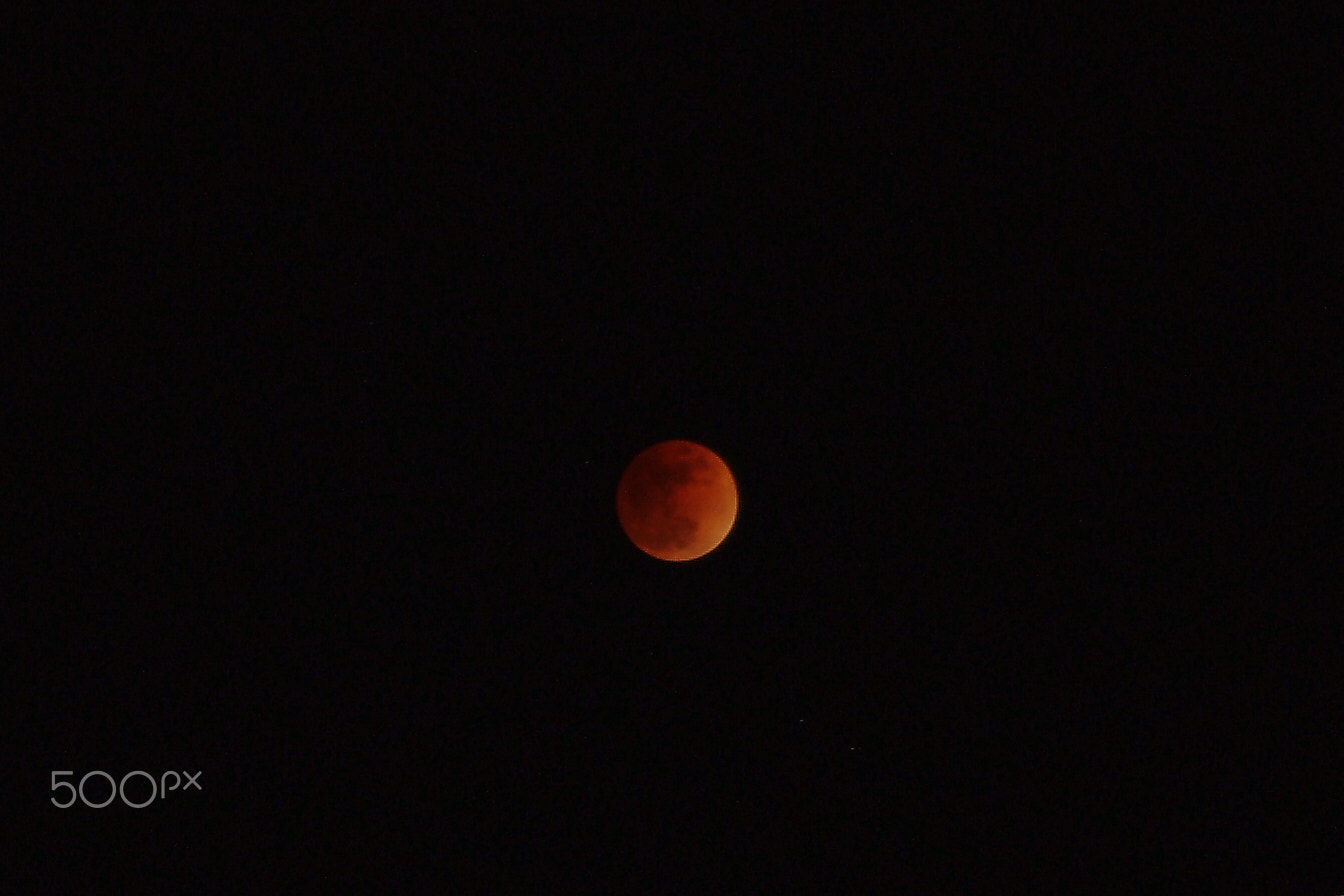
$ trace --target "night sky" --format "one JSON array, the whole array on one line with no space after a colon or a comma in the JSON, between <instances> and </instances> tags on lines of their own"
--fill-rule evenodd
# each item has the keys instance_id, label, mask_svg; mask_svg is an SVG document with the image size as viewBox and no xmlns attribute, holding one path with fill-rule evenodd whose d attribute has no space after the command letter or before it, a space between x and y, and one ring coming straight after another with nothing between
<instances>
[{"instance_id":1,"label":"night sky","mask_svg":"<svg viewBox=\"0 0 1344 896\"><path fill-rule=\"evenodd\" d=\"M1344 882L1339 490L1325 474L1338 466L1338 289L1337 88L1326 36L1341 14L1050 16L964 11L863 19L838 10L693 11L588 18L536 7L480 15L329 10L282 19L190 9L17 22L4 76L19 86L7 127L6 250L12 323L4 326L6 702L10 819L27 819L3 849L21 892L566 892L956 892L1015 884L1078 893L1098 882L1199 891L1211 875L1261 892L1338 892ZM628 460L664 439L693 439L723 456L740 485L738 523L720 549L697 561L664 564L633 548L615 518L615 487ZM201 791L174 791L143 809L51 806L51 771L201 771Z\"/></svg>"}]
</instances>

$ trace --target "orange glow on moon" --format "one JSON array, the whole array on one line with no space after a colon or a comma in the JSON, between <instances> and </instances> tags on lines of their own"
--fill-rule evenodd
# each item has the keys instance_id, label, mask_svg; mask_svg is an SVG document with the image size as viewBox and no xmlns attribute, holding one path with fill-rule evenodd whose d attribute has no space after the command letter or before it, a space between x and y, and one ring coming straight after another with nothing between
<instances>
[{"instance_id":1,"label":"orange glow on moon","mask_svg":"<svg viewBox=\"0 0 1344 896\"><path fill-rule=\"evenodd\" d=\"M689 441L673 440L655 444L634 457L622 476L617 491L617 511L622 528L637 547L655 558L670 561L696 560L718 547L733 526L737 512L738 498L735 480L724 461L707 448Z\"/></svg>"}]
</instances>

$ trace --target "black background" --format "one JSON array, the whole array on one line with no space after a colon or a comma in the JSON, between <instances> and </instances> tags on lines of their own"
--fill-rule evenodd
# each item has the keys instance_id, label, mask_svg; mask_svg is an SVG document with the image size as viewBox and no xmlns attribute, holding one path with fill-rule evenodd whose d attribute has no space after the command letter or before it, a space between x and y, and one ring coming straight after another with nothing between
<instances>
[{"instance_id":1,"label":"black background","mask_svg":"<svg viewBox=\"0 0 1344 896\"><path fill-rule=\"evenodd\" d=\"M681 9L590 18L540 8L408 18L331 8L282 20L196 9L13 22L7 238L15 313L6 337L8 681L19 745L9 764L12 818L27 818L5 847L25 892L275 892L372 884L398 891L749 892L760 885L960 888L983 882L1166 884L1308 875L1310 893L1340 887L1339 491L1328 484L1341 405L1334 281L1340 187L1330 118L1339 96L1327 46L1340 14L1052 16L954 10L931 16ZM634 453L668 437L699 440L725 457L742 490L737 528L701 561L664 565L632 548L614 518L614 484ZM50 772L201 770L202 791L174 792L144 810L50 806Z\"/></svg>"}]
</instances>

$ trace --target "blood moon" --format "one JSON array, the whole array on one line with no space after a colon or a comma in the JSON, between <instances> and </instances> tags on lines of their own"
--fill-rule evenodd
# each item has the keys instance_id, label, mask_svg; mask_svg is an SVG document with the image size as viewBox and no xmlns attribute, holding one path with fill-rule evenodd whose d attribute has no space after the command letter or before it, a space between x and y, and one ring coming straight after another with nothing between
<instances>
[{"instance_id":1,"label":"blood moon","mask_svg":"<svg viewBox=\"0 0 1344 896\"><path fill-rule=\"evenodd\" d=\"M690 441L673 440L659 443L644 450L631 461L621 477L616 496L618 518L626 534L637 547L655 558L670 561L696 560L718 547L733 526L737 512L738 498L735 480L724 461L709 449Z\"/></svg>"}]
</instances>

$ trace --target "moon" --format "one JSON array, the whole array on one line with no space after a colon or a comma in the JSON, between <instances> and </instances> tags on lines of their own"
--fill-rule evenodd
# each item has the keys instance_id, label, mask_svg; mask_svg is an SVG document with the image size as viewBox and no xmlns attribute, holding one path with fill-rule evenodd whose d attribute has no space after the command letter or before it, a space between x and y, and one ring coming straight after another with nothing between
<instances>
[{"instance_id":1,"label":"moon","mask_svg":"<svg viewBox=\"0 0 1344 896\"><path fill-rule=\"evenodd\" d=\"M617 512L622 528L636 547L653 557L667 561L682 561L698 559L718 547L732 528L737 515L738 497L736 482L724 461L708 448L690 441L672 440L651 445L632 460L621 477L616 496Z\"/></svg>"}]
</instances>

